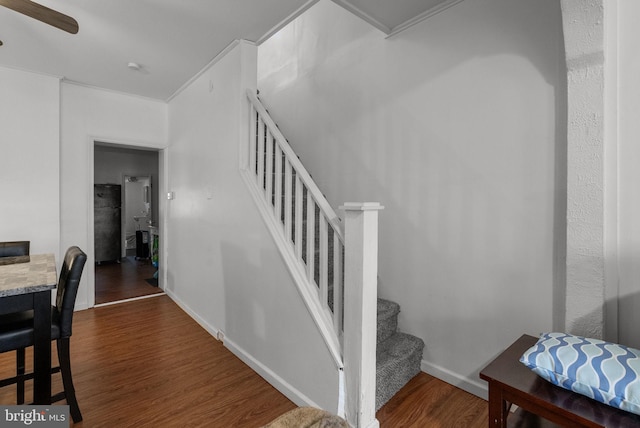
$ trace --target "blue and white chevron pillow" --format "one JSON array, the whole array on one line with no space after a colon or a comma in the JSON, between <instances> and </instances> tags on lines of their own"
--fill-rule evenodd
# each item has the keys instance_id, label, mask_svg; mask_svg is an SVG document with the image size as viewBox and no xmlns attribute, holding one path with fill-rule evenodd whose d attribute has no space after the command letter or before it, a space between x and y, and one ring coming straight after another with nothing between
<instances>
[{"instance_id":1,"label":"blue and white chevron pillow","mask_svg":"<svg viewBox=\"0 0 640 428\"><path fill-rule=\"evenodd\" d=\"M640 415L640 350L600 340L581 337L563 333L543 333L535 345L526 351L519 360L543 378L554 384L617 408Z\"/></svg>"}]
</instances>

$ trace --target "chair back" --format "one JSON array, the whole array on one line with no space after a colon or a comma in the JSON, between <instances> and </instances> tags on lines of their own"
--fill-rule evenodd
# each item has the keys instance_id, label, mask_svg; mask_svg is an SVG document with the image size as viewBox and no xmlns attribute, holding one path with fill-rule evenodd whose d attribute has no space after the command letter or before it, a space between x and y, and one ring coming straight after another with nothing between
<instances>
[{"instance_id":1,"label":"chair back","mask_svg":"<svg viewBox=\"0 0 640 428\"><path fill-rule=\"evenodd\" d=\"M30 249L30 241L12 241L8 242L0 242L0 257L11 257L24 256L29 255Z\"/></svg>"},{"instance_id":2,"label":"chair back","mask_svg":"<svg viewBox=\"0 0 640 428\"><path fill-rule=\"evenodd\" d=\"M72 332L72 321L77 293L81 277L87 256L78 246L72 246L66 252L61 270L57 287L56 307L59 319L60 335L61 338L67 338L71 336Z\"/></svg>"}]
</instances>

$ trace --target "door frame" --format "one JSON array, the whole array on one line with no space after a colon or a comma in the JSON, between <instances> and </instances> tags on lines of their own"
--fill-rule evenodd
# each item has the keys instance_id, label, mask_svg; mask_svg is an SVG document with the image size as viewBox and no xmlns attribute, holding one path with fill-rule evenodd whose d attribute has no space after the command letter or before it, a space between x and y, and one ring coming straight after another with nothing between
<instances>
[{"instance_id":1,"label":"door frame","mask_svg":"<svg viewBox=\"0 0 640 428\"><path fill-rule=\"evenodd\" d=\"M93 197L95 178L94 162L95 162L95 144L108 145L123 148L158 151L158 176L157 180L158 192L158 228L160 236L158 279L158 287L164 291L167 275L166 263L167 259L167 241L163 238L167 236L167 200L162 196L166 194L168 179L167 175L168 167L168 146L151 142L129 141L107 137L89 136L88 141L88 165L87 170L88 194L87 201L88 235L87 262L85 266L87 285L87 306L92 309L95 305L95 249Z\"/></svg>"}]
</instances>

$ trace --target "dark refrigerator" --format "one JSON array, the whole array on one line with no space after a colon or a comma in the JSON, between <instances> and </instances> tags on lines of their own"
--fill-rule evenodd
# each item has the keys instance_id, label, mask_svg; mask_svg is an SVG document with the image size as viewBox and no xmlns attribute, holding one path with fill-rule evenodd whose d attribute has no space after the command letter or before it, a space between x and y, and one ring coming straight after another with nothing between
<instances>
[{"instance_id":1,"label":"dark refrigerator","mask_svg":"<svg viewBox=\"0 0 640 428\"><path fill-rule=\"evenodd\" d=\"M99 263L106 261L119 261L121 257L121 186L114 184L94 184L94 239L95 261Z\"/></svg>"}]
</instances>

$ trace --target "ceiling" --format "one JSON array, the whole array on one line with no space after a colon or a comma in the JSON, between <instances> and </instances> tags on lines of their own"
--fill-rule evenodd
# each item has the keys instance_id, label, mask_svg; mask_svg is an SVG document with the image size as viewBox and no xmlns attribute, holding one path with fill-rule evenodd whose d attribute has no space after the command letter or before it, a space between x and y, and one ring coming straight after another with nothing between
<instances>
[{"instance_id":1,"label":"ceiling","mask_svg":"<svg viewBox=\"0 0 640 428\"><path fill-rule=\"evenodd\" d=\"M278 28L319 0L49 0L38 0L39 3L75 18L79 24L78 34L70 34L0 6L0 40L4 43L0 48L0 66L52 75L81 84L166 101L236 39L259 42L270 35ZM415 22L462 0L333 0L388 34L392 34ZM131 62L137 63L140 68L137 72L126 66Z\"/></svg>"}]
</instances>

